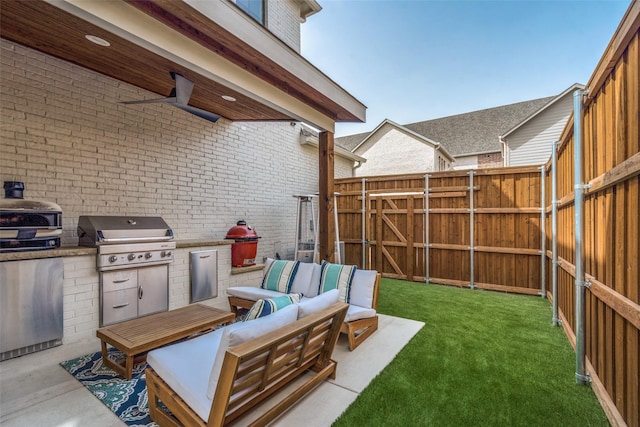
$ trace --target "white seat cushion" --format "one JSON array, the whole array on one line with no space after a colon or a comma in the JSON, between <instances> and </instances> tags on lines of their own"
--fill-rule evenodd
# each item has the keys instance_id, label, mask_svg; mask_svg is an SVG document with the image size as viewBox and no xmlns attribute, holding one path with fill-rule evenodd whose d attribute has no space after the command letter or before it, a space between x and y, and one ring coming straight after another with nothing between
<instances>
[{"instance_id":1,"label":"white seat cushion","mask_svg":"<svg viewBox=\"0 0 640 427\"><path fill-rule=\"evenodd\" d=\"M254 287L248 287L231 287L227 289L228 296L229 295L253 301L257 301L259 299L265 299L278 297L284 295L283 293L276 291Z\"/></svg>"},{"instance_id":2,"label":"white seat cushion","mask_svg":"<svg viewBox=\"0 0 640 427\"><path fill-rule=\"evenodd\" d=\"M349 303L358 306L366 308L373 308L373 297L374 287L377 275L377 271L373 270L356 270L354 274L351 286Z\"/></svg>"},{"instance_id":3,"label":"white seat cushion","mask_svg":"<svg viewBox=\"0 0 640 427\"><path fill-rule=\"evenodd\" d=\"M207 390L209 383L209 373L212 369L218 348L225 328L222 328L193 339L150 351L147 355L147 362L170 387L205 421L208 419L212 401L207 395Z\"/></svg>"},{"instance_id":4,"label":"white seat cushion","mask_svg":"<svg viewBox=\"0 0 640 427\"><path fill-rule=\"evenodd\" d=\"M267 316L245 322L237 322L222 329L223 333L218 346L214 354L214 361L209 371L208 382L208 386L205 390L205 394L209 399L213 399L217 385L225 354L228 348L260 336L291 323L297 320L298 312L298 304L291 304Z\"/></svg>"},{"instance_id":5,"label":"white seat cushion","mask_svg":"<svg viewBox=\"0 0 640 427\"><path fill-rule=\"evenodd\" d=\"M338 289L333 289L320 295L310 298L303 298L298 305L299 310L298 313L298 318L300 319L318 311L325 309L338 302L339 294Z\"/></svg>"},{"instance_id":6,"label":"white seat cushion","mask_svg":"<svg viewBox=\"0 0 640 427\"><path fill-rule=\"evenodd\" d=\"M350 322L356 320L367 318L375 317L377 311L371 308L366 308L350 304L345 318L345 322Z\"/></svg>"}]
</instances>

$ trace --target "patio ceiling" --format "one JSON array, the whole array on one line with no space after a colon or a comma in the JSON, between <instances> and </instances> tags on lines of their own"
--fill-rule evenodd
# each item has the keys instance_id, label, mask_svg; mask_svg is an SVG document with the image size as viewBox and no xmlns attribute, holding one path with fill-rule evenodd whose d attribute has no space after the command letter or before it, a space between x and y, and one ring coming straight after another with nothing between
<instances>
[{"instance_id":1,"label":"patio ceiling","mask_svg":"<svg viewBox=\"0 0 640 427\"><path fill-rule=\"evenodd\" d=\"M111 1L89 0L39 0L35 1L3 0L0 15L0 33L2 37L163 96L168 96L174 85L168 71L176 71L195 83L190 105L218 114L232 121L304 121L324 130L333 131L335 122L363 122L366 108L358 101L267 30L253 21L228 1L200 2L191 0L177 1L115 0ZM89 42L84 35L93 35L108 41L112 45L105 47ZM222 96L232 96L236 102L225 101Z\"/></svg>"}]
</instances>

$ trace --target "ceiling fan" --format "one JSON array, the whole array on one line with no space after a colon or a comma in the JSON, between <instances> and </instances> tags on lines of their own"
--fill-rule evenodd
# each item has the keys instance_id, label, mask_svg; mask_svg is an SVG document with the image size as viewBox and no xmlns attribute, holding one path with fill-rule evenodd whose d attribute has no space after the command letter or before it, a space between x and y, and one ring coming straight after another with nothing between
<instances>
[{"instance_id":1,"label":"ceiling fan","mask_svg":"<svg viewBox=\"0 0 640 427\"><path fill-rule=\"evenodd\" d=\"M137 104L160 103L165 103L183 110L204 119L215 123L221 116L199 108L187 105L193 91L194 83L178 73L171 71L170 73L172 78L175 82L175 86L168 97L155 99L136 101L129 101L119 102L122 104Z\"/></svg>"}]
</instances>

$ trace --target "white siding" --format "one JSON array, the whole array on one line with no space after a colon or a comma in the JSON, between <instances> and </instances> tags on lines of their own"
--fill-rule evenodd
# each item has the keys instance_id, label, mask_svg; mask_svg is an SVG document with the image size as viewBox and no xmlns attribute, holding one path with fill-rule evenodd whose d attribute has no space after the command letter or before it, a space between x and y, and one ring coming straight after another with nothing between
<instances>
[{"instance_id":1,"label":"white siding","mask_svg":"<svg viewBox=\"0 0 640 427\"><path fill-rule=\"evenodd\" d=\"M367 176L412 173L421 173L435 170L434 163L435 150L433 145L419 141L389 124L385 124L382 128L378 129L363 146L359 147L354 153L368 160L355 170L355 176Z\"/></svg>"},{"instance_id":2,"label":"white siding","mask_svg":"<svg viewBox=\"0 0 640 427\"><path fill-rule=\"evenodd\" d=\"M452 168L453 170L476 169L478 168L478 157L476 154L471 156L464 156L456 157Z\"/></svg>"},{"instance_id":3,"label":"white siding","mask_svg":"<svg viewBox=\"0 0 640 427\"><path fill-rule=\"evenodd\" d=\"M546 109L509 135L505 141L508 146L506 164L507 166L534 165L546 163L551 154L551 143L558 140L572 111L572 94L566 94L565 96Z\"/></svg>"}]
</instances>

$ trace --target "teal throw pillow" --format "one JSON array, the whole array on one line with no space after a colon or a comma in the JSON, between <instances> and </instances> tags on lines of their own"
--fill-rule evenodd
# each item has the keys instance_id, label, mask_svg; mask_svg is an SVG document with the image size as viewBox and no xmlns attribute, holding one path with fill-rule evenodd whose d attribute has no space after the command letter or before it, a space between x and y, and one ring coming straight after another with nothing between
<instances>
[{"instance_id":1,"label":"teal throw pillow","mask_svg":"<svg viewBox=\"0 0 640 427\"><path fill-rule=\"evenodd\" d=\"M291 304L296 304L300 302L301 294L290 294L268 299L260 299L256 301L248 312L243 321L247 321L252 320L269 315Z\"/></svg>"},{"instance_id":2,"label":"teal throw pillow","mask_svg":"<svg viewBox=\"0 0 640 427\"><path fill-rule=\"evenodd\" d=\"M288 294L289 293L299 266L299 261L274 260L270 265L263 279L261 288Z\"/></svg>"},{"instance_id":3,"label":"teal throw pillow","mask_svg":"<svg viewBox=\"0 0 640 427\"><path fill-rule=\"evenodd\" d=\"M354 274L357 267L354 265L350 265L334 264L323 261L321 269L321 275L318 295L333 289L339 289L339 301L349 303L350 297L350 292Z\"/></svg>"}]
</instances>

